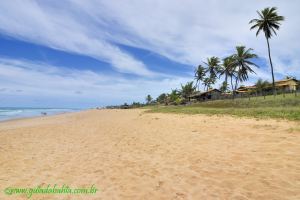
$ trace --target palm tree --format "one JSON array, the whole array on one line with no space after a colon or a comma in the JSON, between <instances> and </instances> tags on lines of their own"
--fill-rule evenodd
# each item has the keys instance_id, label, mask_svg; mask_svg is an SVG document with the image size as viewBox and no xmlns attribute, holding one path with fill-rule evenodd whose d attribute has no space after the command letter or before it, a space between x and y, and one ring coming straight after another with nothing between
<instances>
[{"instance_id":1,"label":"palm tree","mask_svg":"<svg viewBox=\"0 0 300 200\"><path fill-rule=\"evenodd\" d=\"M150 104L152 100L152 98L150 94L149 93L146 97L146 100L147 104Z\"/></svg>"},{"instance_id":2,"label":"palm tree","mask_svg":"<svg viewBox=\"0 0 300 200\"><path fill-rule=\"evenodd\" d=\"M223 61L222 65L220 67L220 72L219 76L225 75L225 80L222 85L222 88L226 89L225 90L225 91L227 90L228 82L228 77L231 77L232 80L233 74L233 61L234 61L232 57L233 56L228 56L230 57L226 57Z\"/></svg>"},{"instance_id":3,"label":"palm tree","mask_svg":"<svg viewBox=\"0 0 300 200\"><path fill-rule=\"evenodd\" d=\"M233 95L233 99L234 97L234 93L235 89L234 88L233 79L237 79L238 75L237 67L236 66L232 66L232 68L230 74L231 87Z\"/></svg>"},{"instance_id":4,"label":"palm tree","mask_svg":"<svg viewBox=\"0 0 300 200\"><path fill-rule=\"evenodd\" d=\"M228 89L228 85L226 81L223 81L222 84L219 89L221 92L226 92Z\"/></svg>"},{"instance_id":5,"label":"palm tree","mask_svg":"<svg viewBox=\"0 0 300 200\"><path fill-rule=\"evenodd\" d=\"M297 79L295 78L297 77L288 75L284 78L287 79Z\"/></svg>"},{"instance_id":6,"label":"palm tree","mask_svg":"<svg viewBox=\"0 0 300 200\"><path fill-rule=\"evenodd\" d=\"M203 82L204 88L205 91L205 87L207 92L211 87L211 85L215 84L216 80L216 77L207 77L205 78L204 78Z\"/></svg>"},{"instance_id":7,"label":"palm tree","mask_svg":"<svg viewBox=\"0 0 300 200\"><path fill-rule=\"evenodd\" d=\"M220 61L218 57L214 57L214 56L210 58L207 58L207 62L206 63L204 62L205 63L207 67L206 69L206 73L209 72L210 76L210 78L216 78L220 71Z\"/></svg>"},{"instance_id":8,"label":"palm tree","mask_svg":"<svg viewBox=\"0 0 300 200\"><path fill-rule=\"evenodd\" d=\"M208 77L204 78L202 85L203 83L204 86L204 90L206 90L207 92L210 82L209 84L210 81ZM207 87L207 91L206 89Z\"/></svg>"},{"instance_id":9,"label":"palm tree","mask_svg":"<svg viewBox=\"0 0 300 200\"><path fill-rule=\"evenodd\" d=\"M236 49L236 53L233 55L232 56L233 61L232 62L232 66L233 68L236 72L236 78L235 76L236 81L235 86L235 90L237 89L238 81L242 82L248 80L248 73L255 73L251 66L253 66L260 67L251 61L251 60L258 57L257 56L257 55L250 52L254 49L248 48L247 51L245 46L237 46Z\"/></svg>"},{"instance_id":10,"label":"palm tree","mask_svg":"<svg viewBox=\"0 0 300 200\"><path fill-rule=\"evenodd\" d=\"M174 90L172 89L170 94L168 95L167 99L168 103L173 103L177 101L180 97L179 91L176 89Z\"/></svg>"},{"instance_id":11,"label":"palm tree","mask_svg":"<svg viewBox=\"0 0 300 200\"><path fill-rule=\"evenodd\" d=\"M188 99L190 95L192 95L196 88L195 87L194 85L193 87L193 81L189 82L188 82L184 85L181 84L181 95L184 99Z\"/></svg>"},{"instance_id":12,"label":"palm tree","mask_svg":"<svg viewBox=\"0 0 300 200\"><path fill-rule=\"evenodd\" d=\"M158 103L162 104L166 102L167 94L163 93L159 95L156 100Z\"/></svg>"},{"instance_id":13,"label":"palm tree","mask_svg":"<svg viewBox=\"0 0 300 200\"><path fill-rule=\"evenodd\" d=\"M257 11L259 18L257 19L253 19L248 23L253 24L250 30L257 28L256 37L262 31L264 32L266 40L267 40L268 50L269 60L271 68L272 76L273 94L275 95L276 94L275 83L273 68L271 57L270 49L269 40L273 35L273 34L277 35L276 30L279 30L281 24L280 23L280 22L285 20L283 16L279 16L276 11L277 10L276 6L271 8L266 8L261 11Z\"/></svg>"},{"instance_id":14,"label":"palm tree","mask_svg":"<svg viewBox=\"0 0 300 200\"><path fill-rule=\"evenodd\" d=\"M205 74L206 69L201 65L199 65L195 70L196 88L198 85L198 90L199 92L200 81L203 81L204 78L206 73Z\"/></svg>"},{"instance_id":15,"label":"palm tree","mask_svg":"<svg viewBox=\"0 0 300 200\"><path fill-rule=\"evenodd\" d=\"M256 91L260 93L261 94L265 91L268 86L270 86L270 84L267 80L263 81L262 79L258 79L258 80L255 85L256 87Z\"/></svg>"}]
</instances>

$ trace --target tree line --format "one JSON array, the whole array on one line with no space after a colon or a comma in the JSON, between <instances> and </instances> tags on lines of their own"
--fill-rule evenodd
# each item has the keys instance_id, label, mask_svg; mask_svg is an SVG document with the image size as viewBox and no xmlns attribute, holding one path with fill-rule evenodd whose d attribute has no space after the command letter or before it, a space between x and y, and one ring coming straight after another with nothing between
<instances>
[{"instance_id":1,"label":"tree line","mask_svg":"<svg viewBox=\"0 0 300 200\"><path fill-rule=\"evenodd\" d=\"M203 85L205 91L210 90L219 78L224 78L224 81L221 85L220 90L223 92L227 92L231 91L234 99L238 86L249 79L249 74L255 73L253 67L260 67L254 62L258 57L252 48L246 48L246 46L236 46L234 53L222 59L215 56L207 58L206 61L196 67L194 74L194 81L191 81L183 85L181 83L181 88L173 90L169 93L162 93L155 100L148 94L146 98L146 104L150 104L154 102L165 104L183 104L187 102L190 95L194 94L198 90L200 93L200 85ZM272 90L274 95L276 95L275 81L274 74L274 69L271 57L270 39L275 35L277 35L276 31L279 30L281 23L285 18L282 16L278 15L276 7L269 7L257 12L258 18L253 19L248 23L251 24L250 30L256 30L256 36L263 33L267 43L269 61L271 70L272 82ZM266 81L262 81L260 78L257 83L258 88L264 88L266 84L270 84Z\"/></svg>"},{"instance_id":2,"label":"tree line","mask_svg":"<svg viewBox=\"0 0 300 200\"><path fill-rule=\"evenodd\" d=\"M233 97L235 96L238 85L245 81L247 81L250 73L255 73L252 66L259 67L255 62L255 59L259 57L254 53L252 48L246 48L246 46L236 46L234 53L222 59L214 56L209 58L204 62L196 67L194 76L195 80L195 86L193 85L193 81L189 82L184 85L181 84L181 90L172 90L170 94L164 93L158 96L156 100L158 103L173 104L181 104L186 102L188 97L193 94L196 90L200 91L200 85L204 85L204 91L208 91L216 83L217 79L224 78L224 82L221 84L220 91L223 92L227 92L231 90ZM251 24L250 30L256 29L256 36L263 32L267 42L269 60L270 64L272 80L272 86L273 94L276 95L274 72L270 50L270 45L269 41L272 36L277 34L276 32L280 27L280 22L284 21L284 17L277 14L277 7L269 7L257 12L259 18L253 19L248 23ZM256 84L259 91L260 92L270 84L269 82L259 79ZM152 98L149 94L145 99L148 104L152 102Z\"/></svg>"}]
</instances>

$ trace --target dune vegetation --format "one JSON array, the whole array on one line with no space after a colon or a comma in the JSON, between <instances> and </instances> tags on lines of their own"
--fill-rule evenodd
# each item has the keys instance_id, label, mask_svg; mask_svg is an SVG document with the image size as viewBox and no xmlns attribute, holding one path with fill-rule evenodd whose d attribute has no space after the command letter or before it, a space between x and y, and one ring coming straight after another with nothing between
<instances>
[{"instance_id":1,"label":"dune vegetation","mask_svg":"<svg viewBox=\"0 0 300 200\"><path fill-rule=\"evenodd\" d=\"M258 97L247 98L243 98L222 100L218 100L201 102L195 104L180 106L161 106L163 105L150 106L144 107L150 109L145 112L173 113L192 114L218 114L222 115L225 114L235 116L239 116L261 118L276 118L292 120L300 120L300 93L296 96L293 94L286 94L285 97L282 95L277 95L275 99L274 96Z\"/></svg>"}]
</instances>

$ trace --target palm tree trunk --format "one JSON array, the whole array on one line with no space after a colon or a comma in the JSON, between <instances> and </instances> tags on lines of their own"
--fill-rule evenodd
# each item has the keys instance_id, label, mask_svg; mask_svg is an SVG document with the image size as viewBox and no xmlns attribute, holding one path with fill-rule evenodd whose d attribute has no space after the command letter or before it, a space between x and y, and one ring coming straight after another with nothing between
<instances>
[{"instance_id":1,"label":"palm tree trunk","mask_svg":"<svg viewBox=\"0 0 300 200\"><path fill-rule=\"evenodd\" d=\"M235 92L237 90L238 80L238 78L236 78L235 88Z\"/></svg>"},{"instance_id":2,"label":"palm tree trunk","mask_svg":"<svg viewBox=\"0 0 300 200\"><path fill-rule=\"evenodd\" d=\"M235 89L234 94L234 98L236 95L237 88L238 82L238 78L237 76L235 81L235 85L234 89L235 87L234 91Z\"/></svg>"},{"instance_id":3,"label":"palm tree trunk","mask_svg":"<svg viewBox=\"0 0 300 200\"><path fill-rule=\"evenodd\" d=\"M225 80L226 86L225 93L227 90L227 84L228 78L228 74L226 72L225 76Z\"/></svg>"},{"instance_id":4,"label":"palm tree trunk","mask_svg":"<svg viewBox=\"0 0 300 200\"><path fill-rule=\"evenodd\" d=\"M268 37L266 37L268 48L268 52L270 65L271 67L272 79L273 93L274 97L276 94L275 82L273 68L271 57L270 48L269 41Z\"/></svg>"},{"instance_id":5,"label":"palm tree trunk","mask_svg":"<svg viewBox=\"0 0 300 200\"><path fill-rule=\"evenodd\" d=\"M235 95L232 79L232 76L230 76L231 80L231 84L232 90L233 100Z\"/></svg>"}]
</instances>

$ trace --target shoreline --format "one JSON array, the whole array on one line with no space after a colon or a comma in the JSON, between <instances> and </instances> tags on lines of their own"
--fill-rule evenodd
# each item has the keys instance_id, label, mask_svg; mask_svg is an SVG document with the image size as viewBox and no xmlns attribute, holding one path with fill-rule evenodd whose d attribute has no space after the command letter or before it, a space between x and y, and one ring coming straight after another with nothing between
<instances>
[{"instance_id":1,"label":"shoreline","mask_svg":"<svg viewBox=\"0 0 300 200\"><path fill-rule=\"evenodd\" d=\"M47 113L46 115L42 115L42 114L30 116L25 116L15 117L7 119L0 119L0 123L13 121L17 121L21 120L30 119L40 118L49 117L53 116L66 114L71 113L81 112L83 111L90 110L88 109L85 110L71 111L68 112L68 111L56 113L50 114Z\"/></svg>"}]
</instances>

